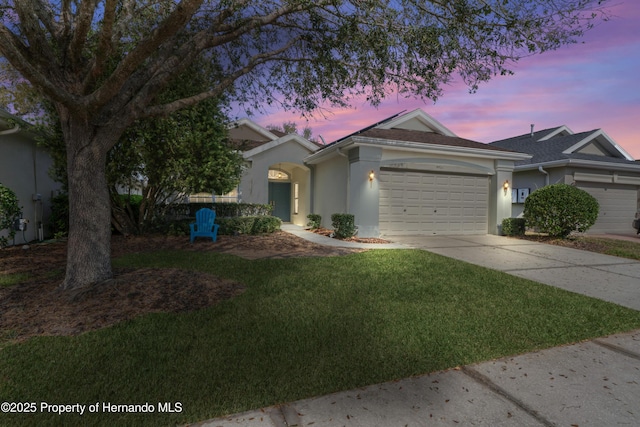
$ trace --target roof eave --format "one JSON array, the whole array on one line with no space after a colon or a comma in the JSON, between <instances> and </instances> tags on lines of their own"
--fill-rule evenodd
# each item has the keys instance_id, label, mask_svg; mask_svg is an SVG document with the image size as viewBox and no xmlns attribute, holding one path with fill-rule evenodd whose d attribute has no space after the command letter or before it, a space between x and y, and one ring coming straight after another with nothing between
<instances>
[{"instance_id":1,"label":"roof eave","mask_svg":"<svg viewBox=\"0 0 640 427\"><path fill-rule=\"evenodd\" d=\"M546 168L550 168L568 166L581 166L605 170L621 170L639 172L640 174L640 165L608 162L602 162L590 160L576 159L561 159L563 160L558 160L546 162L542 162L530 164L516 165L515 170L516 171L536 170L540 167Z\"/></svg>"},{"instance_id":2,"label":"roof eave","mask_svg":"<svg viewBox=\"0 0 640 427\"><path fill-rule=\"evenodd\" d=\"M518 161L532 158L530 154L515 152L458 146L396 140L382 140L377 138L357 137L353 139L356 145L366 145L397 149L405 151L426 151L444 154L466 155L474 157L498 159L511 160Z\"/></svg>"},{"instance_id":3,"label":"roof eave","mask_svg":"<svg viewBox=\"0 0 640 427\"><path fill-rule=\"evenodd\" d=\"M338 143L324 150L321 150L309 156L305 159L305 163L310 164L315 164L339 154L339 149L345 148L349 146L372 146L386 148L390 148L403 151L415 151L423 152L428 151L432 153L462 156L469 156L479 158L486 158L518 161L532 158L530 154L516 152L475 148L447 145L414 142L398 140L391 140L359 136L355 136Z\"/></svg>"},{"instance_id":4,"label":"roof eave","mask_svg":"<svg viewBox=\"0 0 640 427\"><path fill-rule=\"evenodd\" d=\"M274 148L287 142L292 141L300 145L305 148L311 152L317 151L317 146L304 138L296 134L289 134L282 137L272 141L266 142L266 143L247 151L242 154L245 159L249 159L254 156L261 153Z\"/></svg>"}]
</instances>

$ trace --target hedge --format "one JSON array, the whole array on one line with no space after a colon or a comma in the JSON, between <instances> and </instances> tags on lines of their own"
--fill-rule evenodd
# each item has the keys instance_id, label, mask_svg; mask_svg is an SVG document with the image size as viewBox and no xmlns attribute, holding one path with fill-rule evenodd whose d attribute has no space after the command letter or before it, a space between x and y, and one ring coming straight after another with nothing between
<instances>
[{"instance_id":1,"label":"hedge","mask_svg":"<svg viewBox=\"0 0 640 427\"><path fill-rule=\"evenodd\" d=\"M232 217L216 217L215 223L220 226L218 233L222 235L230 235L243 234L250 235L272 233L280 229L282 222L280 218L269 216L254 216Z\"/></svg>"},{"instance_id":2,"label":"hedge","mask_svg":"<svg viewBox=\"0 0 640 427\"><path fill-rule=\"evenodd\" d=\"M504 218L502 222L502 234L509 236L521 236L525 234L525 218Z\"/></svg>"},{"instance_id":3,"label":"hedge","mask_svg":"<svg viewBox=\"0 0 640 427\"><path fill-rule=\"evenodd\" d=\"M193 217L196 211L202 208L209 208L216 211L216 216L221 218L226 217L264 216L270 216L274 207L268 204L240 203L228 203L221 202L217 203L189 203L189 215Z\"/></svg>"}]
</instances>

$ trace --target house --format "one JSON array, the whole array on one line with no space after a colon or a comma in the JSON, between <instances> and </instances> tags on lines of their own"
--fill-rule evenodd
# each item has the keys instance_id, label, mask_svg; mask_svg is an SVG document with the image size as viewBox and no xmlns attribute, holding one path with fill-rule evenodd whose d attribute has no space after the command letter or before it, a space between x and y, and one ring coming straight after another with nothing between
<instances>
[{"instance_id":1,"label":"house","mask_svg":"<svg viewBox=\"0 0 640 427\"><path fill-rule=\"evenodd\" d=\"M536 131L532 125L530 133L494 142L490 146L531 154L531 157L517 162L515 167L512 187L514 191L512 199L514 216L519 216L523 213L524 201L529 193L548 184L562 183L573 185L586 191L598 200L600 207L599 217L589 231L591 233L626 233L635 232L631 227L635 212L640 209L640 165L621 147L601 129L575 133L565 126Z\"/></svg>"},{"instance_id":2,"label":"house","mask_svg":"<svg viewBox=\"0 0 640 427\"><path fill-rule=\"evenodd\" d=\"M249 203L269 204L273 205L273 214L284 221L300 225L307 225L307 215L311 213L311 170L304 162L305 157L319 149L319 145L296 134L289 134L264 128L248 119L243 119L231 124L229 128L229 136L243 154L245 165L239 186L231 193L215 197L216 201L237 201Z\"/></svg>"},{"instance_id":3,"label":"house","mask_svg":"<svg viewBox=\"0 0 640 427\"><path fill-rule=\"evenodd\" d=\"M396 115L325 146L304 159L304 163L312 169L313 193L312 210L322 216L324 226L329 225L331 213L341 212L354 214L359 237L376 237L381 235L496 234L503 218L511 216L511 198L505 188L511 181L515 162L527 159L529 155L461 138L423 111L419 109Z\"/></svg>"},{"instance_id":4,"label":"house","mask_svg":"<svg viewBox=\"0 0 640 427\"><path fill-rule=\"evenodd\" d=\"M398 114L325 146L319 146L297 135L284 135L267 130L248 120L239 121L231 127L231 138L245 142L243 150L247 166L238 189L238 199L245 202L274 204L274 214L287 222L305 226L308 213L321 214L324 227L331 227L331 214L336 213L353 213L360 237L400 234L476 234L497 233L502 219L511 216L511 193L504 187L509 185L516 162L528 159L529 155L460 138L422 110L415 111Z\"/></svg>"},{"instance_id":5,"label":"house","mask_svg":"<svg viewBox=\"0 0 640 427\"><path fill-rule=\"evenodd\" d=\"M15 192L22 210L22 218L27 221L26 230L18 231L15 236L15 243L20 244L35 240L42 240L49 235L48 219L51 211L51 197L62 187L47 174L53 162L48 152L37 144L36 137L30 130L30 125L16 118L4 110L0 110L0 183ZM2 231L3 235L7 235L7 231Z\"/></svg>"}]
</instances>

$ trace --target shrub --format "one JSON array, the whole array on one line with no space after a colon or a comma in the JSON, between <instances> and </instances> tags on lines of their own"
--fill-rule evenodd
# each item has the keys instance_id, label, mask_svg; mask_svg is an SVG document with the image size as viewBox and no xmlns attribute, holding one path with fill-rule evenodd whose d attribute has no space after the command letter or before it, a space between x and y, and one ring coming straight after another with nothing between
<instances>
[{"instance_id":1,"label":"shrub","mask_svg":"<svg viewBox=\"0 0 640 427\"><path fill-rule=\"evenodd\" d=\"M6 187L0 184L0 231L4 230L8 230L8 236L11 240L15 235L15 231L13 227L14 220L20 216L21 212L17 197L13 191ZM0 249L8 245L8 238L0 235Z\"/></svg>"},{"instance_id":2,"label":"shrub","mask_svg":"<svg viewBox=\"0 0 640 427\"><path fill-rule=\"evenodd\" d=\"M583 232L588 230L595 222L598 216L599 205L596 199L585 191L567 184L555 184L538 189L526 198L524 209L524 216L527 227L533 227L552 236L565 238L573 231Z\"/></svg>"},{"instance_id":3,"label":"shrub","mask_svg":"<svg viewBox=\"0 0 640 427\"><path fill-rule=\"evenodd\" d=\"M520 236L525 234L525 218L504 218L502 222L502 233L507 236Z\"/></svg>"},{"instance_id":4,"label":"shrub","mask_svg":"<svg viewBox=\"0 0 640 427\"><path fill-rule=\"evenodd\" d=\"M56 238L62 237L67 235L69 230L69 201L67 193L61 193L51 198L51 214L49 218L49 222L51 231Z\"/></svg>"},{"instance_id":5,"label":"shrub","mask_svg":"<svg viewBox=\"0 0 640 427\"><path fill-rule=\"evenodd\" d=\"M194 221L190 219L188 220L177 220L166 223L166 227L162 230L164 234L171 236L190 236L190 228L189 224Z\"/></svg>"},{"instance_id":6,"label":"shrub","mask_svg":"<svg viewBox=\"0 0 640 427\"><path fill-rule=\"evenodd\" d=\"M310 220L309 221L306 225L312 229L319 229L321 225L321 215L317 214L310 214L306 217Z\"/></svg>"},{"instance_id":7,"label":"shrub","mask_svg":"<svg viewBox=\"0 0 640 427\"><path fill-rule=\"evenodd\" d=\"M272 216L259 216L255 218L255 220L250 234L259 234L272 233L280 229L282 222L280 218Z\"/></svg>"},{"instance_id":8,"label":"shrub","mask_svg":"<svg viewBox=\"0 0 640 427\"><path fill-rule=\"evenodd\" d=\"M332 221L332 225L334 229L335 234L337 238L348 238L354 236L356 231L354 218L354 214L340 214L336 213L331 216Z\"/></svg>"},{"instance_id":9,"label":"shrub","mask_svg":"<svg viewBox=\"0 0 640 427\"><path fill-rule=\"evenodd\" d=\"M215 223L220 226L218 233L224 235L244 234L248 235L274 232L280 229L281 221L279 218L270 216L262 216L258 217L254 216L232 217L221 218L216 216Z\"/></svg>"},{"instance_id":10,"label":"shrub","mask_svg":"<svg viewBox=\"0 0 640 427\"><path fill-rule=\"evenodd\" d=\"M273 207L268 204L240 203L233 203L221 202L219 203L190 203L189 206L190 216L195 216L196 211L202 208L209 208L216 211L216 216L221 218L226 217L258 216L267 216L271 215Z\"/></svg>"}]
</instances>

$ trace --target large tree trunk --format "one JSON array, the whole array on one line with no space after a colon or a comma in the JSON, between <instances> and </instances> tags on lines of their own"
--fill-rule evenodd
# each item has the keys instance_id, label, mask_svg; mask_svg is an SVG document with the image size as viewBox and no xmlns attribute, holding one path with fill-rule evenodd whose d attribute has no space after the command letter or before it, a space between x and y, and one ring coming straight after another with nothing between
<instances>
[{"instance_id":1,"label":"large tree trunk","mask_svg":"<svg viewBox=\"0 0 640 427\"><path fill-rule=\"evenodd\" d=\"M117 130L93 126L86 118L79 118L61 114L61 121L67 147L67 161L69 201L69 230L66 274L62 288L66 290L84 287L112 278L111 255L111 216L110 201L105 171L107 151L119 137Z\"/></svg>"}]
</instances>

